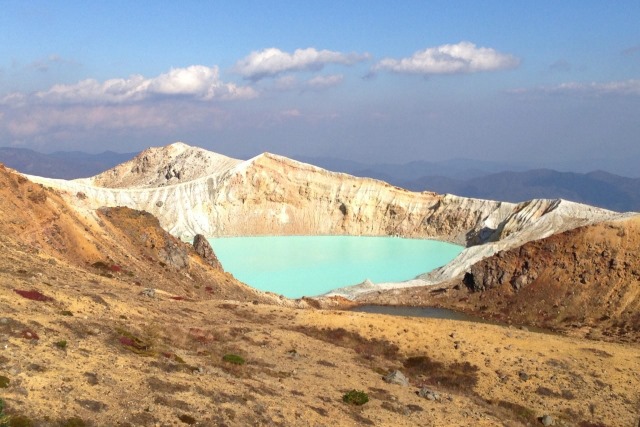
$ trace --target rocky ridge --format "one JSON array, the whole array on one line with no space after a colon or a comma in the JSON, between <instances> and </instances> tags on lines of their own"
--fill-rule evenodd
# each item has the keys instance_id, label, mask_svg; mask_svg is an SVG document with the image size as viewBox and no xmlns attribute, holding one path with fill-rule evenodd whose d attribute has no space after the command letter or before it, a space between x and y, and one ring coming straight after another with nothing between
<instances>
[{"instance_id":1,"label":"rocky ridge","mask_svg":"<svg viewBox=\"0 0 640 427\"><path fill-rule=\"evenodd\" d=\"M379 235L437 239L457 243L468 247L456 259L443 268L408 282L376 285L376 289L437 283L460 275L475 263L499 251L517 247L527 242L580 226L621 217L626 215L567 201L539 199L517 204L444 195L428 192L415 193L375 180L337 173L268 153L241 162L178 143L166 147L147 150L133 160L97 177L84 180L68 181L31 177L34 181L64 191L73 204L91 210L104 206L125 206L150 212L159 219L161 226L174 235L189 241L196 233L208 236L321 234L332 235ZM179 165L181 183L163 175L167 169L167 165ZM336 292L350 296L368 291L367 287L354 287ZM211 169L201 169L201 163L186 161L197 157L211 159Z\"/></svg>"}]
</instances>

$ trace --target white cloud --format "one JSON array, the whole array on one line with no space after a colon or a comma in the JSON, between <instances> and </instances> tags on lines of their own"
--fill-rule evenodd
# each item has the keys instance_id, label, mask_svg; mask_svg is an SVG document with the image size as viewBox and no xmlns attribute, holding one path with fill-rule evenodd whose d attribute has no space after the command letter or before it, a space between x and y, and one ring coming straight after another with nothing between
<instances>
[{"instance_id":1,"label":"white cloud","mask_svg":"<svg viewBox=\"0 0 640 427\"><path fill-rule=\"evenodd\" d=\"M340 84L344 80L344 76L340 74L335 74L331 75L323 75L314 77L308 80L307 85L311 88L318 89L336 86Z\"/></svg>"},{"instance_id":2,"label":"white cloud","mask_svg":"<svg viewBox=\"0 0 640 427\"><path fill-rule=\"evenodd\" d=\"M146 78L141 75L133 75L126 79L120 78L111 79L101 82L94 79L87 79L71 85L62 84L56 85L47 90L28 94L22 93L12 93L1 99L0 103L9 105L30 104L75 104L79 103L102 104L120 103L141 101L154 97L183 97L201 100L249 98L257 96L257 92L251 87L240 87L232 83L225 83L220 80L218 68L199 65L194 65L184 68L177 68L153 78Z\"/></svg>"},{"instance_id":3,"label":"white cloud","mask_svg":"<svg viewBox=\"0 0 640 427\"><path fill-rule=\"evenodd\" d=\"M380 61L373 67L373 71L386 70L400 73L421 74L440 74L471 73L483 71L490 71L513 68L519 65L520 60L513 55L501 53L491 48L479 47L472 43L463 41L457 44L448 44L415 52L411 57L399 59L386 58Z\"/></svg>"},{"instance_id":4,"label":"white cloud","mask_svg":"<svg viewBox=\"0 0 640 427\"><path fill-rule=\"evenodd\" d=\"M343 53L327 50L317 50L314 48L298 49L291 53L284 52L276 48L270 48L260 51L255 51L251 53L246 57L238 61L233 70L245 78L256 81L266 77L279 75L286 72L310 70L319 70L328 64L332 64L351 65L369 58L368 54Z\"/></svg>"},{"instance_id":5,"label":"white cloud","mask_svg":"<svg viewBox=\"0 0 640 427\"><path fill-rule=\"evenodd\" d=\"M629 79L631 80L604 82L590 82L586 83L572 82L567 82L554 86L534 88L534 89L515 89L510 92L518 94L527 93L536 93L557 94L576 95L599 96L610 95L633 96L640 96L640 80L636 79Z\"/></svg>"},{"instance_id":6,"label":"white cloud","mask_svg":"<svg viewBox=\"0 0 640 427\"><path fill-rule=\"evenodd\" d=\"M91 139L91 135L97 132L116 132L120 131L131 132L139 131L150 132L154 131L167 132L199 126L215 126L227 120L227 113L210 103L170 102L164 100L160 102L93 105L79 104L58 106L46 105L38 105L27 108L8 109L0 113L0 135L6 134L5 138L33 140L66 132L75 135L75 138L86 137Z\"/></svg>"}]
</instances>

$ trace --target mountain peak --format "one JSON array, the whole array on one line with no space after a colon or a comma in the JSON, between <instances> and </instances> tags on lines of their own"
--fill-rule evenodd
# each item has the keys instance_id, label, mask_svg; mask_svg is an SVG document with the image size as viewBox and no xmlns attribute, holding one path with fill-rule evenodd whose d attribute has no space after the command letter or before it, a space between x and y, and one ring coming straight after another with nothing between
<instances>
[{"instance_id":1,"label":"mountain peak","mask_svg":"<svg viewBox=\"0 0 640 427\"><path fill-rule=\"evenodd\" d=\"M89 179L91 184L102 187L115 188L143 188L167 186L194 180L205 176L221 174L242 161L197 147L191 146L182 142L176 142L166 146L158 147L151 147L143 151L133 159Z\"/></svg>"}]
</instances>

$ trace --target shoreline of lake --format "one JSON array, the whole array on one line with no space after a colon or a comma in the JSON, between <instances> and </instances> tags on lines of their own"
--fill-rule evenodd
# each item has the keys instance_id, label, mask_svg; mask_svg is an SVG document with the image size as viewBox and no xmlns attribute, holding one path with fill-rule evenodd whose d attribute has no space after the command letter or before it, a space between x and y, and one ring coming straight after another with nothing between
<instances>
[{"instance_id":1,"label":"shoreline of lake","mask_svg":"<svg viewBox=\"0 0 640 427\"><path fill-rule=\"evenodd\" d=\"M277 293L292 298L320 296L341 288L356 286L366 281L375 283L404 282L414 279L418 276L448 263L465 249L461 246L438 240L372 236L261 236L257 237L229 237L208 239L224 269L232 274L239 280L259 290Z\"/></svg>"}]
</instances>

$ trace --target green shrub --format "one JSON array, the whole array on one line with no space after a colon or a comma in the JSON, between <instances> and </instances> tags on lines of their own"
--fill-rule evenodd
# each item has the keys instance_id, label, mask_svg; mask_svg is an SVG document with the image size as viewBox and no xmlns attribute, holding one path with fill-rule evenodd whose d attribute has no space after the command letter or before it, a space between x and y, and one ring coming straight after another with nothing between
<instances>
[{"instance_id":1,"label":"green shrub","mask_svg":"<svg viewBox=\"0 0 640 427\"><path fill-rule=\"evenodd\" d=\"M3 399L1 397L0 400L0 427L4 427L8 425L9 418L4 412L5 403Z\"/></svg>"},{"instance_id":2,"label":"green shrub","mask_svg":"<svg viewBox=\"0 0 640 427\"><path fill-rule=\"evenodd\" d=\"M67 342L66 340L62 340L60 341L54 343L54 344L57 348L65 350L67 346Z\"/></svg>"},{"instance_id":3,"label":"green shrub","mask_svg":"<svg viewBox=\"0 0 640 427\"><path fill-rule=\"evenodd\" d=\"M238 365L242 365L246 363L245 359L238 355L232 354L227 354L223 356L223 360L229 363L235 364Z\"/></svg>"},{"instance_id":4,"label":"green shrub","mask_svg":"<svg viewBox=\"0 0 640 427\"><path fill-rule=\"evenodd\" d=\"M342 399L345 403L353 405L363 405L369 401L368 395L364 391L356 390L355 389L348 392L344 395Z\"/></svg>"},{"instance_id":5,"label":"green shrub","mask_svg":"<svg viewBox=\"0 0 640 427\"><path fill-rule=\"evenodd\" d=\"M0 388L6 388L9 386L10 382L9 378L5 376L0 376Z\"/></svg>"},{"instance_id":6,"label":"green shrub","mask_svg":"<svg viewBox=\"0 0 640 427\"><path fill-rule=\"evenodd\" d=\"M61 424L62 427L86 427L87 423L82 419L78 417L73 417L68 419Z\"/></svg>"},{"instance_id":7,"label":"green shrub","mask_svg":"<svg viewBox=\"0 0 640 427\"><path fill-rule=\"evenodd\" d=\"M6 425L9 427L31 427L34 425L32 420L26 416L22 415L18 415L16 416L12 416L8 417L8 421Z\"/></svg>"}]
</instances>

